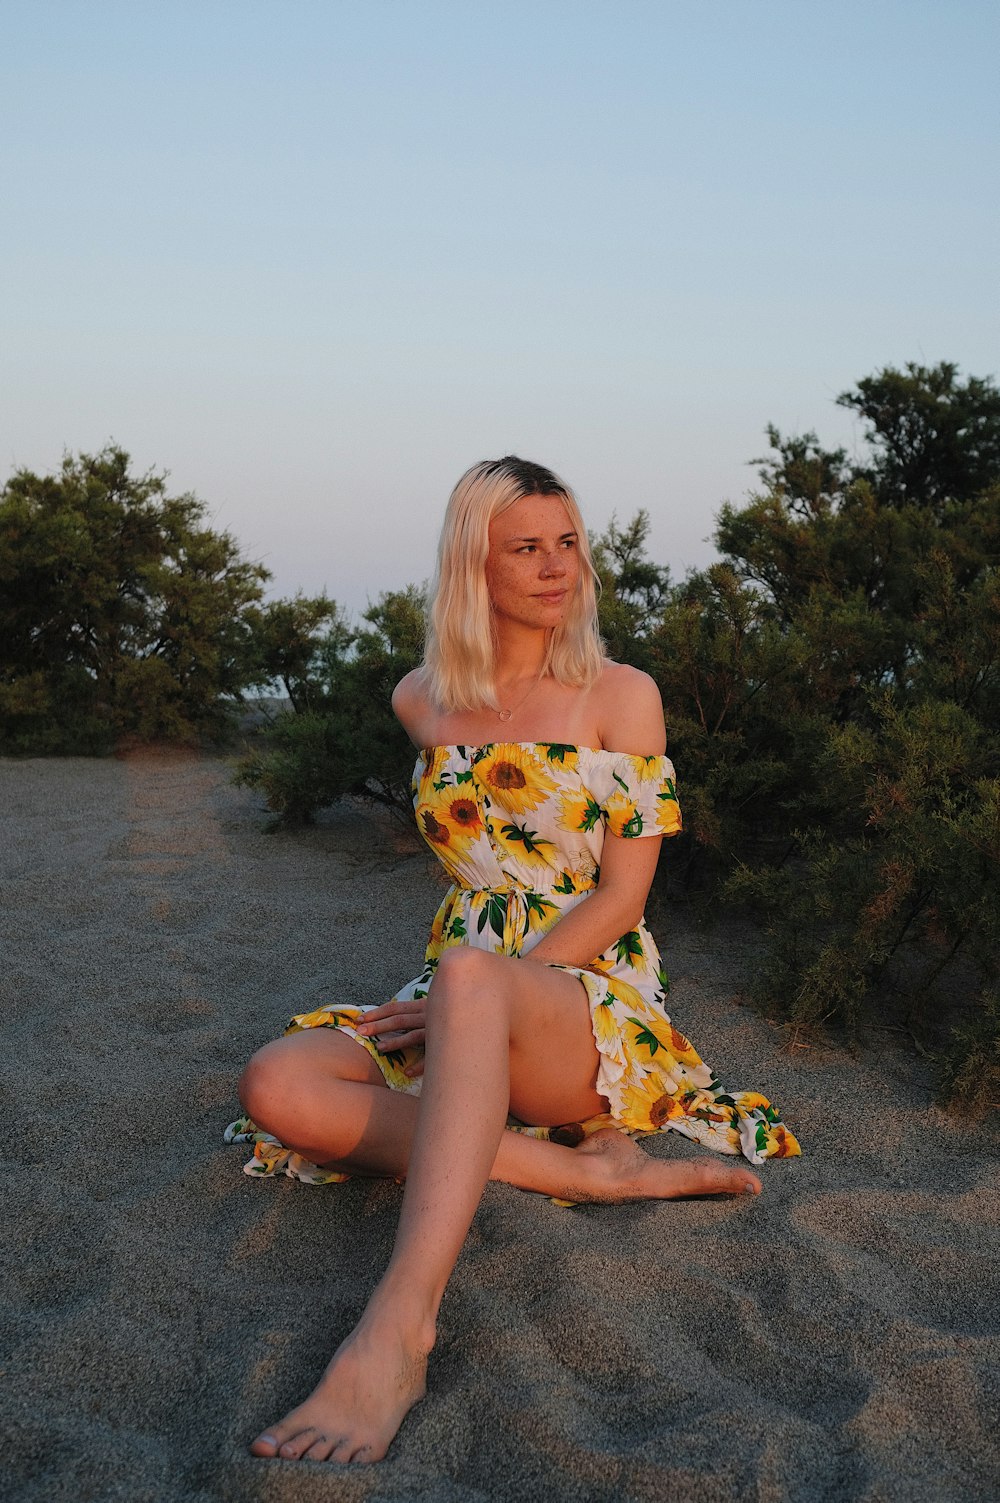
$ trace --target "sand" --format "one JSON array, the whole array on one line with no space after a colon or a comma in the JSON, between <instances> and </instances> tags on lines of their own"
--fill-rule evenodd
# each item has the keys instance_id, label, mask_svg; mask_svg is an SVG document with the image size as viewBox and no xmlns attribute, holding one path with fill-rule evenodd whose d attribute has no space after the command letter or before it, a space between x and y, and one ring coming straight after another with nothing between
<instances>
[{"instance_id":1,"label":"sand","mask_svg":"<svg viewBox=\"0 0 1000 1503\"><path fill-rule=\"evenodd\" d=\"M1000 1145L994 1128L949 1117L934 1106L925 1064L878 1036L856 1058L833 1046L801 1048L739 1001L755 956L745 929L704 930L658 901L649 914L675 981L671 1012L730 1086L765 1089L803 1140L804 1158L765 1165L760 1198L569 1210L504 1186L489 1186L445 1299L427 1400L408 1418L385 1463L357 1469L253 1460L247 1441L302 1396L360 1310L389 1250L402 1191L392 1183L358 1181L320 1188L243 1176L244 1148L222 1144L242 1063L289 1015L331 995L379 1001L418 970L425 933L442 888L431 861L392 819L357 806L335 810L309 832L267 834L257 799L230 786L224 761L155 750L120 760L0 761L3 1067L7 1133L4 1174L2 1489L4 1499L305 1503L309 1500L907 1500L995 1499L1000 1487ZM703 1152L673 1135L646 1145L664 1156Z\"/></svg>"}]
</instances>

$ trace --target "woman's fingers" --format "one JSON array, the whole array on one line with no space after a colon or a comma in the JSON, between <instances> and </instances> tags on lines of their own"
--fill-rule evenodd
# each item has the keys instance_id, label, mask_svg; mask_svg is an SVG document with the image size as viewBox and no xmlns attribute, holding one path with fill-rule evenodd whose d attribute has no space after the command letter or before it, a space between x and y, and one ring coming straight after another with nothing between
<instances>
[{"instance_id":1,"label":"woman's fingers","mask_svg":"<svg viewBox=\"0 0 1000 1503\"><path fill-rule=\"evenodd\" d=\"M425 1025L425 1020L422 1012L412 1014L402 1014L390 1019L381 1020L373 1024L363 1027L358 1027L357 1032L363 1037L367 1037L376 1040L417 1029L423 1029Z\"/></svg>"},{"instance_id":2,"label":"woman's fingers","mask_svg":"<svg viewBox=\"0 0 1000 1503\"><path fill-rule=\"evenodd\" d=\"M424 1045L425 1035L423 1028L417 1028L410 1031L390 1034L373 1041L380 1052L387 1053Z\"/></svg>"},{"instance_id":3,"label":"woman's fingers","mask_svg":"<svg viewBox=\"0 0 1000 1503\"><path fill-rule=\"evenodd\" d=\"M399 1011L397 1004L390 1004L376 1009L366 1010L356 1024L357 1031L363 1033L374 1030L374 1025L382 1023L392 1026L392 1021Z\"/></svg>"},{"instance_id":4,"label":"woman's fingers","mask_svg":"<svg viewBox=\"0 0 1000 1503\"><path fill-rule=\"evenodd\" d=\"M402 1004L395 1003L367 1012L355 1026L358 1033L363 1037L377 1037L390 1033L404 1032L416 1028L423 1029L425 1021L425 1011L422 1003L412 1003Z\"/></svg>"},{"instance_id":5,"label":"woman's fingers","mask_svg":"<svg viewBox=\"0 0 1000 1503\"><path fill-rule=\"evenodd\" d=\"M368 1010L354 1027L360 1037L370 1040L381 1053L390 1053L423 1046L425 1041L425 1010L423 999L406 1003L392 1002L376 1009ZM422 1061L407 1069L407 1074L414 1077L423 1073Z\"/></svg>"}]
</instances>

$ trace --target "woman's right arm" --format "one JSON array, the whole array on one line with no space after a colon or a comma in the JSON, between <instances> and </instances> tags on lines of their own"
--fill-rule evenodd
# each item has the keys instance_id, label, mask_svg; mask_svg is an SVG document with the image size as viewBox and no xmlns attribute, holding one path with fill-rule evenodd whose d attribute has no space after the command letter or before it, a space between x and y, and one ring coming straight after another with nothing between
<instances>
[{"instance_id":1,"label":"woman's right arm","mask_svg":"<svg viewBox=\"0 0 1000 1503\"><path fill-rule=\"evenodd\" d=\"M391 697L391 705L394 713L415 747L420 749L429 744L423 734L426 727L427 703L423 687L423 674L418 668L408 672L396 686Z\"/></svg>"}]
</instances>

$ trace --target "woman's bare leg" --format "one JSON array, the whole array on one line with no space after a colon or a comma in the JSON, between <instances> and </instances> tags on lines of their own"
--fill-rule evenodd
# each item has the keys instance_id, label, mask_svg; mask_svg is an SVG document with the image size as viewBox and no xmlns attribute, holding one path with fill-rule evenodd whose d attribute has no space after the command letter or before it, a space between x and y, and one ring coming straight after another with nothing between
<instances>
[{"instance_id":1,"label":"woman's bare leg","mask_svg":"<svg viewBox=\"0 0 1000 1503\"><path fill-rule=\"evenodd\" d=\"M438 1306L488 1177L499 1168L503 1177L545 1179L568 1198L614 1198L580 1195L586 1162L601 1163L618 1149L595 1141L588 1153L524 1139L513 1149L504 1128L509 1103L521 1092L529 1099L544 1089L545 1061L555 1053L558 1079L580 1080L545 1028L546 1054L526 1049L526 1029L514 1025L530 1015L535 1039L541 1011L567 1021L565 1046L593 1064L588 1084L571 1088L581 1105L560 1115L563 1121L601 1109L593 1085L597 1062L591 1034L582 1031L584 1000L578 981L566 974L462 948L445 953L428 1000L425 1074L420 1104L383 1093L384 1108L365 1097L368 1119L353 1148L341 1141L331 1159L346 1164L359 1154L366 1167L408 1173L394 1254L358 1325L336 1353L322 1380L306 1401L252 1444L256 1455L371 1462L383 1457L407 1410L423 1395L427 1356L433 1344ZM687 1188L640 1189L637 1174L632 1193L670 1195L760 1187L754 1175L732 1168L713 1187L707 1178ZM314 1143L292 1143L311 1157L324 1151L321 1132ZM276 1125L253 1099L245 1103L273 1131ZM345 1081L340 1090L382 1091L361 1081ZM511 1061L518 1060L522 1077L511 1092ZM565 1179L565 1154L574 1160L578 1172Z\"/></svg>"},{"instance_id":2,"label":"woman's bare leg","mask_svg":"<svg viewBox=\"0 0 1000 1503\"><path fill-rule=\"evenodd\" d=\"M257 1124L274 1133L282 1143L318 1165L357 1175L405 1178L409 1170L410 1152L421 1100L389 1089L371 1057L347 1035L325 1027L291 1035L265 1046L248 1069L243 1103ZM573 1148L507 1131L502 1134L489 1178L523 1189L578 1202L617 1202L642 1199L662 1199L759 1189L759 1180L740 1158L733 1161L708 1154L694 1159L662 1160L650 1157L620 1131L607 1128Z\"/></svg>"}]
</instances>

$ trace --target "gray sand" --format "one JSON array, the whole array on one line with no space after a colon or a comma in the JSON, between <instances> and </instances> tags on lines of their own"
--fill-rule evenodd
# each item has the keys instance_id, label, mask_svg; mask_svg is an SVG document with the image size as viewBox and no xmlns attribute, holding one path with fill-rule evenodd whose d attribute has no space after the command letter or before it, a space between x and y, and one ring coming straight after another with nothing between
<instances>
[{"instance_id":1,"label":"gray sand","mask_svg":"<svg viewBox=\"0 0 1000 1503\"><path fill-rule=\"evenodd\" d=\"M675 981L671 1013L729 1085L767 1091L803 1140L804 1158L765 1165L759 1199L567 1210L504 1186L489 1186L445 1300L427 1400L410 1416L384 1464L357 1469L253 1460L247 1440L304 1394L359 1311L388 1254L401 1193L393 1183L355 1181L321 1188L243 1177L244 1149L221 1144L243 1060L295 1011L335 996L380 1001L416 972L441 886L430 861L391 819L351 807L306 833L267 835L255 799L230 787L223 762L153 751L124 761L0 761L4 1108L15 1128L5 1156L3 1495L6 1499L304 1503L308 1500L907 1500L995 1499L1000 1488L1000 1148L996 1134L938 1111L923 1064L880 1037L857 1059L834 1048L798 1048L738 1001L753 958L737 929L705 933L654 903L650 916ZM646 1144L663 1156L703 1152L673 1135Z\"/></svg>"}]
</instances>

